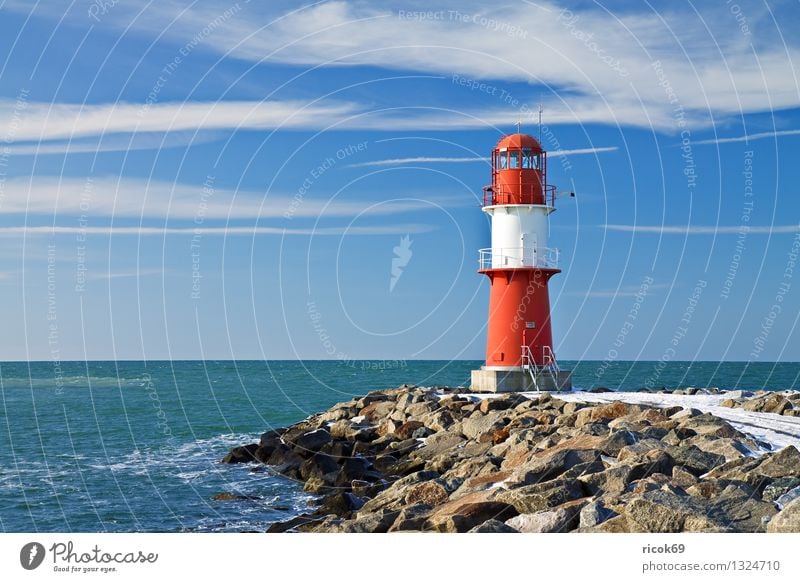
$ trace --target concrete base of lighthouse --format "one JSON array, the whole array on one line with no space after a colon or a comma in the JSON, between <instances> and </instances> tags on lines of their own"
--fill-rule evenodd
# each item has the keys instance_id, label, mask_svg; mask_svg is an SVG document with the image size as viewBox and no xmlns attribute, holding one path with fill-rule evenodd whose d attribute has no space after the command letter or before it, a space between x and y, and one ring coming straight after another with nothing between
<instances>
[{"instance_id":1,"label":"concrete base of lighthouse","mask_svg":"<svg viewBox=\"0 0 800 582\"><path fill-rule=\"evenodd\" d=\"M478 370L471 370L471 390L475 392L505 393L516 392L527 392L539 390L544 391L568 391L572 390L571 371L560 371L554 375L548 371L542 370L534 372L536 379L536 384L530 373L519 368L491 368L483 367Z\"/></svg>"}]
</instances>

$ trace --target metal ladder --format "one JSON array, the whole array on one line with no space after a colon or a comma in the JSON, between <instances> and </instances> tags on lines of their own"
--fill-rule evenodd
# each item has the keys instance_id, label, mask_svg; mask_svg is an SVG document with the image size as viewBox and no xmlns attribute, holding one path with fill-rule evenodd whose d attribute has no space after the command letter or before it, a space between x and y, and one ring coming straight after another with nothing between
<instances>
[{"instance_id":1,"label":"metal ladder","mask_svg":"<svg viewBox=\"0 0 800 582\"><path fill-rule=\"evenodd\" d=\"M543 346L543 358L544 366L548 371L553 380L553 385L558 389L560 389L558 382L558 375L560 370L551 347L549 346Z\"/></svg>"},{"instance_id":2,"label":"metal ladder","mask_svg":"<svg viewBox=\"0 0 800 582\"><path fill-rule=\"evenodd\" d=\"M541 392L538 383L535 371L537 367L533 358L533 355L529 346L526 344L522 346L522 351L521 362L523 370L528 372L533 382L533 384L537 392Z\"/></svg>"}]
</instances>

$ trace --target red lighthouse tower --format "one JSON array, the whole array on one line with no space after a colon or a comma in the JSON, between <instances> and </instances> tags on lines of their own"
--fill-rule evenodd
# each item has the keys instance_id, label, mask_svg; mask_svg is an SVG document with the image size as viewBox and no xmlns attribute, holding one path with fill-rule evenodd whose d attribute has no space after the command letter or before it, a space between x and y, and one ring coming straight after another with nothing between
<instances>
[{"instance_id":1,"label":"red lighthouse tower","mask_svg":"<svg viewBox=\"0 0 800 582\"><path fill-rule=\"evenodd\" d=\"M547 183L547 155L537 140L527 134L517 133L502 138L492 152L492 184L484 188L484 210L491 218L491 248L480 250L479 272L488 276L491 285L486 360L481 369L472 371L472 390L498 392L571 389L571 373L559 369L553 350L548 289L548 280L559 271L558 265L558 250L548 246L549 216L555 209L556 187Z\"/></svg>"}]
</instances>

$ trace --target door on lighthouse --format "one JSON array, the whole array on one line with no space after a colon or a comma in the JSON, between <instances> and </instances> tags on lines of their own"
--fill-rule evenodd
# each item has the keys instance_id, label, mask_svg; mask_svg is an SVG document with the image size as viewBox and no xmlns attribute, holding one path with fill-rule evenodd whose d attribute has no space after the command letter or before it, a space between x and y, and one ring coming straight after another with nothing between
<instances>
[{"instance_id":1,"label":"door on lighthouse","mask_svg":"<svg viewBox=\"0 0 800 582\"><path fill-rule=\"evenodd\" d=\"M522 254L521 252L522 261L522 265L533 267L537 265L537 235L534 233L522 233L521 238Z\"/></svg>"}]
</instances>

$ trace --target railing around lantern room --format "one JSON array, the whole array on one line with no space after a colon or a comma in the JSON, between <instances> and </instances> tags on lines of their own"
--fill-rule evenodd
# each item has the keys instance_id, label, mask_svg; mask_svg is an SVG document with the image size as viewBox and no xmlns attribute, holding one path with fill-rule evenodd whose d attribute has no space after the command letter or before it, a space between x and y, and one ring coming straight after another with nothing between
<instances>
[{"instance_id":1,"label":"railing around lantern room","mask_svg":"<svg viewBox=\"0 0 800 582\"><path fill-rule=\"evenodd\" d=\"M514 247L512 248L500 248L496 249L490 248L479 250L479 266L480 270L500 268L540 268L557 269L559 262L559 249L547 247Z\"/></svg>"},{"instance_id":2,"label":"railing around lantern room","mask_svg":"<svg viewBox=\"0 0 800 582\"><path fill-rule=\"evenodd\" d=\"M483 187L484 196L483 205L490 206L508 204L534 204L534 185L529 185L530 192L523 191L518 195L510 189L506 189L501 186L493 186L491 185ZM543 187L543 204L551 207L555 207L556 191L556 185L545 184Z\"/></svg>"}]
</instances>

